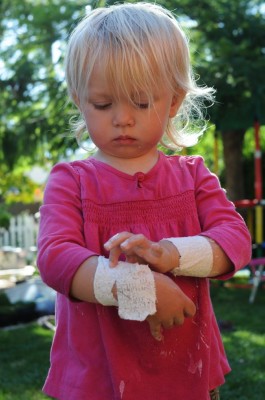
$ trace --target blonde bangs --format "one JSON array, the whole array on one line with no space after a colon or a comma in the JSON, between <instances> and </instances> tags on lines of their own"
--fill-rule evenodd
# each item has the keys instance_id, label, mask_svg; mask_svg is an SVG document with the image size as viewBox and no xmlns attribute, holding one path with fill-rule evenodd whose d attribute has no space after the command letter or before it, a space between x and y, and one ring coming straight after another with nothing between
<instances>
[{"instance_id":1,"label":"blonde bangs","mask_svg":"<svg viewBox=\"0 0 265 400\"><path fill-rule=\"evenodd\" d=\"M124 43L120 48L110 49L110 48L101 55L106 58L103 62L104 72L108 82L111 91L114 97L118 98L122 97L133 103L134 103L137 98L144 94L151 103L154 93L158 91L161 84L165 85L165 81L158 66L154 57L150 56L150 49L145 49L145 55L141 54L135 49L130 48L130 46ZM148 57L145 56L148 52Z\"/></svg>"},{"instance_id":2,"label":"blonde bangs","mask_svg":"<svg viewBox=\"0 0 265 400\"><path fill-rule=\"evenodd\" d=\"M75 59L75 71L67 73L68 79L68 88L73 87L79 97L83 97L93 70L97 66L103 69L114 96L126 95L129 100L132 94L137 94L143 92L149 97L162 85L167 87L176 92L179 87L187 89L187 64L188 60L187 47L180 42L184 39L179 31L176 21L172 19L160 9L150 8L150 13L146 14L146 5L138 6L133 5L121 6L114 6L107 9L96 9L81 22L78 32L74 31L70 39L69 48L73 47L75 52L68 58ZM76 77L71 83L71 75ZM177 62L178 73L176 73L176 58ZM156 17L159 12L159 18Z\"/></svg>"}]
</instances>

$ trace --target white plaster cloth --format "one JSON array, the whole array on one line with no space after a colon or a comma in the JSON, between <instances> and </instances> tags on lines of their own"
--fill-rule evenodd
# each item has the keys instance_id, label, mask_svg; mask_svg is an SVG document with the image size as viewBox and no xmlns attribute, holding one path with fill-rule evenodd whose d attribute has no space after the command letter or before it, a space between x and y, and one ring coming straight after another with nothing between
<instances>
[{"instance_id":1,"label":"white plaster cloth","mask_svg":"<svg viewBox=\"0 0 265 400\"><path fill-rule=\"evenodd\" d=\"M179 263L179 267L173 269L171 272L174 276L184 276L203 277L207 277L210 273L212 269L213 265L213 253L211 245L206 237L198 236L183 237L177 238L170 238L162 239L170 241L177 249L180 255Z\"/></svg>"},{"instance_id":2,"label":"white plaster cloth","mask_svg":"<svg viewBox=\"0 0 265 400\"><path fill-rule=\"evenodd\" d=\"M123 319L142 321L146 319L148 315L153 315L156 311L156 295L154 278L150 269L147 265L133 264L120 261L116 267L112 268L109 267L109 260L101 256L98 258L98 264L94 280L94 290L95 296L99 303L108 306L118 306L118 310L119 316ZM114 297L112 291L113 287L116 284L118 302Z\"/></svg>"}]
</instances>

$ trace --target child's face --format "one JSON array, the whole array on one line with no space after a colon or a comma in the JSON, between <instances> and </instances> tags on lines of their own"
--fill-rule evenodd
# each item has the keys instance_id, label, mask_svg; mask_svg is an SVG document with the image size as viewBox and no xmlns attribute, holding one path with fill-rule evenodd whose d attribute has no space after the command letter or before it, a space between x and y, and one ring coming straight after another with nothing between
<instances>
[{"instance_id":1,"label":"child's face","mask_svg":"<svg viewBox=\"0 0 265 400\"><path fill-rule=\"evenodd\" d=\"M109 156L125 159L141 157L148 154L156 149L157 145L164 133L168 122L169 117L174 117L183 99L183 96L175 97L171 91L167 90L161 84L161 89L154 93L154 99L153 103L149 105L147 96L143 93L137 96L133 105L125 96L121 96L119 100L115 99L110 89L104 74L99 67L93 73L89 82L87 98L79 102L79 107L84 117L91 139L94 143L101 151Z\"/></svg>"}]
</instances>

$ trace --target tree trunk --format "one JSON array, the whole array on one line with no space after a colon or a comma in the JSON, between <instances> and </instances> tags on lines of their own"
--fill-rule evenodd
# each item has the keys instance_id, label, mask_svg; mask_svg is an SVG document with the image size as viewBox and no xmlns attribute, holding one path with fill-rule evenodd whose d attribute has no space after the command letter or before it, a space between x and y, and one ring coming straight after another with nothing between
<instances>
[{"instance_id":1,"label":"tree trunk","mask_svg":"<svg viewBox=\"0 0 265 400\"><path fill-rule=\"evenodd\" d=\"M229 130L221 132L223 143L224 158L225 168L225 187L227 191L228 198L232 201L244 199L245 198L244 187L243 159L242 150L245 131L244 129L239 129L237 130Z\"/></svg>"}]
</instances>

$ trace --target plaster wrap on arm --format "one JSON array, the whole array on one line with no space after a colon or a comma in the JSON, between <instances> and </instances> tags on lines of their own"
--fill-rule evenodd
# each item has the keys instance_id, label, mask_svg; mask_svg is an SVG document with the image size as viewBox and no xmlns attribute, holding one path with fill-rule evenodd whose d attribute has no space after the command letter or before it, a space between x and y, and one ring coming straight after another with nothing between
<instances>
[{"instance_id":1,"label":"plaster wrap on arm","mask_svg":"<svg viewBox=\"0 0 265 400\"><path fill-rule=\"evenodd\" d=\"M133 264L125 262L119 262L117 266L113 268L109 268L109 260L100 255L94 279L94 291L97 301L102 304L108 306L118 306L118 311L120 318L141 321L145 320L148 315L153 315L156 311L156 297L154 277L149 267L146 265ZM115 298L112 291L114 285L116 285L117 293L117 301Z\"/></svg>"},{"instance_id":2,"label":"plaster wrap on arm","mask_svg":"<svg viewBox=\"0 0 265 400\"><path fill-rule=\"evenodd\" d=\"M190 236L192 237L171 238L167 238L163 239L171 242L177 249L180 255L179 263L179 267L175 268L170 271L174 276L183 276L204 277L208 277L212 269L213 265L213 253L211 245L208 239L202 236Z\"/></svg>"}]
</instances>

